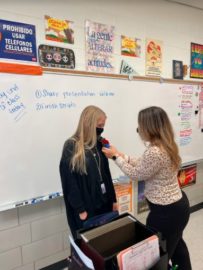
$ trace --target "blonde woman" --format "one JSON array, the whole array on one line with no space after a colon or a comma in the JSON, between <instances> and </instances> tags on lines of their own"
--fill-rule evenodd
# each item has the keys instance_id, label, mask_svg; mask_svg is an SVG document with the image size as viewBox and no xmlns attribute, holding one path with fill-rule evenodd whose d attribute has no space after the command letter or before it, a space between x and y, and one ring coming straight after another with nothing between
<instances>
[{"instance_id":1,"label":"blonde woman","mask_svg":"<svg viewBox=\"0 0 203 270\"><path fill-rule=\"evenodd\" d=\"M101 133L103 132L106 120L106 114L99 108L95 106L88 106L82 111L77 128L74 134L65 142L60 163L60 173L68 221L73 237L76 238L76 231L82 228L85 221L97 215L109 212L113 210L117 210L116 197L109 168L108 160L102 152Z\"/></svg>"},{"instance_id":2,"label":"blonde woman","mask_svg":"<svg viewBox=\"0 0 203 270\"><path fill-rule=\"evenodd\" d=\"M191 264L188 250L186 244L182 238L184 229L188 223L190 212L188 200L185 193L181 191L178 182L177 176L181 163L181 159L179 155L178 148L174 140L174 135L171 123L166 113L162 108L153 106L140 111L138 115L138 134L147 146L145 151L141 157L136 159L121 153L113 146L109 149L103 147L103 151L108 158L112 158L122 171L132 179L145 180L145 196L149 205L150 210L147 219L147 225L161 232L163 236L167 241L167 250L169 257L174 265L179 265L178 270L191 270Z\"/></svg>"}]
</instances>

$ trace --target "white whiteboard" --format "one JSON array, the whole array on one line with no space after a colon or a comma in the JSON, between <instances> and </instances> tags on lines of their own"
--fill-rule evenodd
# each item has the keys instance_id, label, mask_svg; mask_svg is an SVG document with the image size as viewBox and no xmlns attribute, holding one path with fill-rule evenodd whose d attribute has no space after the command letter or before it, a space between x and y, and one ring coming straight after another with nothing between
<instances>
[{"instance_id":1,"label":"white whiteboard","mask_svg":"<svg viewBox=\"0 0 203 270\"><path fill-rule=\"evenodd\" d=\"M140 155L145 148L136 132L138 111L147 106L157 105L162 107L167 111L175 129L177 142L179 143L180 123L180 117L178 113L180 109L180 99L184 98L180 94L180 84L173 84L152 82L120 80L119 79L86 77L67 75L45 74L41 76L31 76L0 74L0 120L1 126L0 139L1 143L0 166L0 206L3 210L7 205L13 205L17 202L50 194L56 192L61 192L61 184L59 174L59 163L64 141L72 135L76 128L81 111L88 105L93 104L102 108L108 116L106 126L103 135L122 151L135 156ZM190 123L192 131L191 140L188 144L180 147L183 162L195 161L203 158L202 139L203 135L198 127L198 116L193 112L198 105L197 93L199 90L199 86L190 86L194 94L192 98L193 105ZM111 167L113 178L119 178L123 173L111 162Z\"/></svg>"}]
</instances>

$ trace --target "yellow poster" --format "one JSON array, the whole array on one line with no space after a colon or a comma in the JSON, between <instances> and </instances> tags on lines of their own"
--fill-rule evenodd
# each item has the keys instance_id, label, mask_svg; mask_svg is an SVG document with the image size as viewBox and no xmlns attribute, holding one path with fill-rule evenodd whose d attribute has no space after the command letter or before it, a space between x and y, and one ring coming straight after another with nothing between
<instances>
[{"instance_id":1,"label":"yellow poster","mask_svg":"<svg viewBox=\"0 0 203 270\"><path fill-rule=\"evenodd\" d=\"M132 38L125 36L122 35L121 38L121 55L135 57L140 57L141 51L141 46L140 44L141 40L136 38Z\"/></svg>"},{"instance_id":2,"label":"yellow poster","mask_svg":"<svg viewBox=\"0 0 203 270\"><path fill-rule=\"evenodd\" d=\"M45 36L46 40L56 41L57 42L61 42L65 43L74 44L74 37L73 22L66 20L62 20L50 17L51 16L45 15Z\"/></svg>"}]
</instances>

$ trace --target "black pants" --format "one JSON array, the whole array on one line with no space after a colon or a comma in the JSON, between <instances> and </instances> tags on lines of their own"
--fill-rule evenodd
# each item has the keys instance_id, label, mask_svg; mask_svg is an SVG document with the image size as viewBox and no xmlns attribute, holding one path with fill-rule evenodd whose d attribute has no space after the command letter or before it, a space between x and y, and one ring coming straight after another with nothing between
<instances>
[{"instance_id":1,"label":"black pants","mask_svg":"<svg viewBox=\"0 0 203 270\"><path fill-rule=\"evenodd\" d=\"M183 235L183 231L187 224L189 219L190 214L189 203L186 194L182 191L183 197L179 201L169 205L159 205L153 204L148 201L149 206L150 210L149 214L147 218L147 225L162 233L162 235L166 240L166 244L169 260L171 259L172 263L179 266L178 270L192 270L189 253L185 242L182 237Z\"/></svg>"}]
</instances>

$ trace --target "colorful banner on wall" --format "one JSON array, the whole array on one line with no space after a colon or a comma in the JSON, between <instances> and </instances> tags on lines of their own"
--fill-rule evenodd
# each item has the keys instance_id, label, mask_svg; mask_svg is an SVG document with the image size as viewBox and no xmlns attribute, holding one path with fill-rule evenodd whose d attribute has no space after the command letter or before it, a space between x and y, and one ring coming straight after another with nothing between
<instances>
[{"instance_id":1,"label":"colorful banner on wall","mask_svg":"<svg viewBox=\"0 0 203 270\"><path fill-rule=\"evenodd\" d=\"M20 60L36 62L37 61L36 46L36 37L35 26L33 25L16 22L3 20L0 20L0 58L3 58Z\"/></svg>"},{"instance_id":2,"label":"colorful banner on wall","mask_svg":"<svg viewBox=\"0 0 203 270\"><path fill-rule=\"evenodd\" d=\"M196 164L192 164L194 165L190 165L182 167L178 174L178 181L181 188L182 188L189 185L195 184L196 182L197 167Z\"/></svg>"},{"instance_id":3,"label":"colorful banner on wall","mask_svg":"<svg viewBox=\"0 0 203 270\"><path fill-rule=\"evenodd\" d=\"M98 72L102 72L113 73L114 71L114 51L115 27L93 22L92 22L88 20L85 22L86 36L86 69L87 71Z\"/></svg>"},{"instance_id":4,"label":"colorful banner on wall","mask_svg":"<svg viewBox=\"0 0 203 270\"><path fill-rule=\"evenodd\" d=\"M135 57L140 57L141 53L141 40L136 38L132 38L122 35L121 38L121 55Z\"/></svg>"},{"instance_id":5,"label":"colorful banner on wall","mask_svg":"<svg viewBox=\"0 0 203 270\"><path fill-rule=\"evenodd\" d=\"M147 39L146 42L146 76L161 76L162 70L162 57L163 45L162 41Z\"/></svg>"},{"instance_id":6,"label":"colorful banner on wall","mask_svg":"<svg viewBox=\"0 0 203 270\"><path fill-rule=\"evenodd\" d=\"M53 18L47 15L45 15L45 36L46 40L56 41L57 42L61 42L65 43L74 44L74 36L73 23L72 21L56 19L57 18Z\"/></svg>"},{"instance_id":7,"label":"colorful banner on wall","mask_svg":"<svg viewBox=\"0 0 203 270\"><path fill-rule=\"evenodd\" d=\"M203 79L203 45L194 43L191 43L191 60L190 77L192 78L196 78Z\"/></svg>"}]
</instances>

